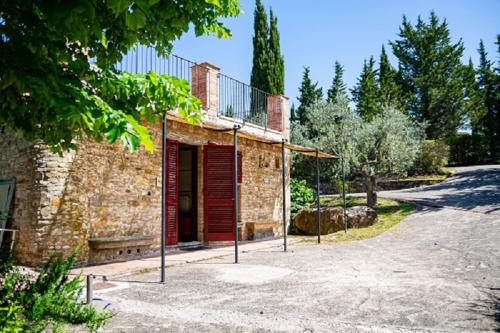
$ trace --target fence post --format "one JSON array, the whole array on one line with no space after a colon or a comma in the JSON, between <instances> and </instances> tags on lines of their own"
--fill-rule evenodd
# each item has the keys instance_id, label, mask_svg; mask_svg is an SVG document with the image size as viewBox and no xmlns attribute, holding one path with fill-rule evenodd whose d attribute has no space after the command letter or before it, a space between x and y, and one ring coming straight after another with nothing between
<instances>
[{"instance_id":1,"label":"fence post","mask_svg":"<svg viewBox=\"0 0 500 333\"><path fill-rule=\"evenodd\" d=\"M320 219L320 176L319 155L319 151L320 150L316 149L316 166L317 196L316 200L317 208L317 212L316 216L317 222L317 239L318 245L320 242L320 226L321 228Z\"/></svg>"},{"instance_id":2,"label":"fence post","mask_svg":"<svg viewBox=\"0 0 500 333\"><path fill-rule=\"evenodd\" d=\"M237 138L239 126L235 125L233 128L233 140L234 158L233 173L234 181L233 179L234 193L234 225L235 231L234 229L235 245L235 263L239 263L238 256L238 203L239 205L238 198L238 138Z\"/></svg>"},{"instance_id":3,"label":"fence post","mask_svg":"<svg viewBox=\"0 0 500 333\"><path fill-rule=\"evenodd\" d=\"M283 221L283 227L284 247L284 252L287 252L287 226L286 205L286 164L285 143L285 139L282 139L281 147L282 149L282 193L283 199L282 197Z\"/></svg>"},{"instance_id":4,"label":"fence post","mask_svg":"<svg viewBox=\"0 0 500 333\"><path fill-rule=\"evenodd\" d=\"M86 294L87 304L92 304L93 296L93 283L94 277L91 272L90 274L87 275L86 280Z\"/></svg>"}]
</instances>

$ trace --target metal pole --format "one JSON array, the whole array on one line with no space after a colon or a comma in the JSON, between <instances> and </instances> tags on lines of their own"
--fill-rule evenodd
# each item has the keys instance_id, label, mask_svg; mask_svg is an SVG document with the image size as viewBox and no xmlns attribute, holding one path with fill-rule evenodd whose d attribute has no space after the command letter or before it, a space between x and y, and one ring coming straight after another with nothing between
<instances>
[{"instance_id":1,"label":"metal pole","mask_svg":"<svg viewBox=\"0 0 500 333\"><path fill-rule=\"evenodd\" d=\"M87 292L87 304L91 304L93 299L93 278L94 278L92 274L88 274L86 278L86 282Z\"/></svg>"},{"instance_id":2,"label":"metal pole","mask_svg":"<svg viewBox=\"0 0 500 333\"><path fill-rule=\"evenodd\" d=\"M345 233L347 233L347 222L346 203L345 183L345 179L344 162L343 156L341 156L341 160L342 166L341 164L342 182L342 189L343 205L343 209L344 225Z\"/></svg>"},{"instance_id":3,"label":"metal pole","mask_svg":"<svg viewBox=\"0 0 500 333\"><path fill-rule=\"evenodd\" d=\"M165 213L166 215L166 197L165 193L166 189L166 163L167 137L167 116L166 111L162 123L162 178L161 211L161 267L160 282L165 284L165 263L166 247L166 243L165 236L166 228L165 224L166 220Z\"/></svg>"},{"instance_id":4,"label":"metal pole","mask_svg":"<svg viewBox=\"0 0 500 333\"><path fill-rule=\"evenodd\" d=\"M239 127L236 124L233 128L233 135L234 159L233 174L234 182L233 184L234 188L234 230L235 252L235 263L238 263L238 142L237 135Z\"/></svg>"},{"instance_id":5,"label":"metal pole","mask_svg":"<svg viewBox=\"0 0 500 333\"><path fill-rule=\"evenodd\" d=\"M287 252L287 226L286 205L286 166L285 145L285 139L282 139L282 193L283 199L282 197L283 219L283 228L284 248L284 252Z\"/></svg>"},{"instance_id":6,"label":"metal pole","mask_svg":"<svg viewBox=\"0 0 500 333\"><path fill-rule=\"evenodd\" d=\"M316 151L316 165L317 195L316 201L317 207L317 217L316 215L317 223L317 239L319 245L320 241L320 175L319 156L319 152L317 148Z\"/></svg>"}]
</instances>

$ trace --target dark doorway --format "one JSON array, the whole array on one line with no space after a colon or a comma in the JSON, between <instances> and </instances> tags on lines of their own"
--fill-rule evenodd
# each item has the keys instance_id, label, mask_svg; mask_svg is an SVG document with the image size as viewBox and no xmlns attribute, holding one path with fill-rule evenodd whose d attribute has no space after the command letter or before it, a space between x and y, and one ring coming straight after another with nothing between
<instances>
[{"instance_id":1,"label":"dark doorway","mask_svg":"<svg viewBox=\"0 0 500 333\"><path fill-rule=\"evenodd\" d=\"M179 242L191 242L197 240L197 147L188 145L181 144L179 147L179 171L178 175L179 179L178 198L178 204Z\"/></svg>"}]
</instances>

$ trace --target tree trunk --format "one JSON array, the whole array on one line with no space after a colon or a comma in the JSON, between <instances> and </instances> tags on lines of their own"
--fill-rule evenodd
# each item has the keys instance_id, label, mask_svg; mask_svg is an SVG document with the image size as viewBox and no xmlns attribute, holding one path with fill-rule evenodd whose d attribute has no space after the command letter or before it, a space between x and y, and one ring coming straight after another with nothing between
<instances>
[{"instance_id":1,"label":"tree trunk","mask_svg":"<svg viewBox=\"0 0 500 333\"><path fill-rule=\"evenodd\" d=\"M367 206L373 208L375 207L377 203L376 182L376 177L373 175L365 175L364 178L366 190L367 202Z\"/></svg>"}]
</instances>

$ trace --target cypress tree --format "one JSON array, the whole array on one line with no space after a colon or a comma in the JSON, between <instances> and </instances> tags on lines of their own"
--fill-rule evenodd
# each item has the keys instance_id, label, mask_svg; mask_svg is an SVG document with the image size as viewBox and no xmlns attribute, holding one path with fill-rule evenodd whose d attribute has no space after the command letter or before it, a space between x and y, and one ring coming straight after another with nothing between
<instances>
[{"instance_id":1,"label":"cypress tree","mask_svg":"<svg viewBox=\"0 0 500 333\"><path fill-rule=\"evenodd\" d=\"M298 120L297 116L296 112L297 113L295 106L295 105L293 102L290 110L290 121L293 122L297 121Z\"/></svg>"},{"instance_id":2,"label":"cypress tree","mask_svg":"<svg viewBox=\"0 0 500 333\"><path fill-rule=\"evenodd\" d=\"M466 97L466 108L469 116L472 133L477 134L483 131L482 117L483 118L486 110L481 94L479 91L479 87L478 83L476 79L476 71L473 64L470 58L467 66L464 66L463 73L464 86Z\"/></svg>"},{"instance_id":3,"label":"cypress tree","mask_svg":"<svg viewBox=\"0 0 500 333\"><path fill-rule=\"evenodd\" d=\"M386 52L383 44L380 57L378 74L379 96L379 102L380 106L387 106L391 105L397 108L402 107L401 94L400 89L396 81L397 79L397 72L391 65Z\"/></svg>"},{"instance_id":4,"label":"cypress tree","mask_svg":"<svg viewBox=\"0 0 500 333\"><path fill-rule=\"evenodd\" d=\"M463 67L461 60L464 48L461 40L452 44L448 25L446 20L440 21L434 12L431 12L428 24L419 17L415 27L404 17L399 33L399 39L391 43L394 55L399 59L400 76L402 81L403 93L407 96L406 111L418 121L425 121L429 124L426 130L427 137L432 138L446 137L455 134L457 130L463 123L466 114L464 92L462 79Z\"/></svg>"},{"instance_id":5,"label":"cypress tree","mask_svg":"<svg viewBox=\"0 0 500 333\"><path fill-rule=\"evenodd\" d=\"M280 45L280 38L278 28L278 24L277 17L275 17L271 8L270 15L270 27L268 43L268 68L269 82L270 86L268 92L273 95L282 94L284 93L284 60L281 54Z\"/></svg>"},{"instance_id":6,"label":"cypress tree","mask_svg":"<svg viewBox=\"0 0 500 333\"><path fill-rule=\"evenodd\" d=\"M494 159L497 155L500 144L499 140L500 134L499 90L500 86L498 76L499 76L498 69L496 74L492 62L488 60L488 56L482 40L481 39L478 51L479 53L479 66L477 71L478 79L478 87L484 107L484 111L481 118L477 119L476 130L483 133L486 137L488 143L490 155Z\"/></svg>"},{"instance_id":7,"label":"cypress tree","mask_svg":"<svg viewBox=\"0 0 500 333\"><path fill-rule=\"evenodd\" d=\"M357 111L362 118L367 121L371 121L375 115L379 113L380 109L378 105L378 90L376 77L378 72L374 69L375 63L373 56L368 61L364 61L363 69L356 85L352 90L353 100L356 105Z\"/></svg>"},{"instance_id":8,"label":"cypress tree","mask_svg":"<svg viewBox=\"0 0 500 333\"><path fill-rule=\"evenodd\" d=\"M330 102L335 102L338 94L346 94L346 86L343 80L344 69L342 65L337 61L336 61L334 66L335 70L334 76L330 89L328 89L327 94L327 101Z\"/></svg>"},{"instance_id":9,"label":"cypress tree","mask_svg":"<svg viewBox=\"0 0 500 333\"><path fill-rule=\"evenodd\" d=\"M256 0L256 7L254 13L254 26L253 49L253 62L251 74L251 86L266 92L269 92L270 88L268 69L268 32L269 32L266 12L260 0Z\"/></svg>"},{"instance_id":10,"label":"cypress tree","mask_svg":"<svg viewBox=\"0 0 500 333\"><path fill-rule=\"evenodd\" d=\"M310 67L304 67L303 77L299 90L300 96L299 94L298 100L300 104L296 111L297 120L298 120L300 124L304 124L305 120L305 115L307 108L313 105L323 98L322 87L318 87L318 82L312 83L310 76Z\"/></svg>"}]
</instances>

